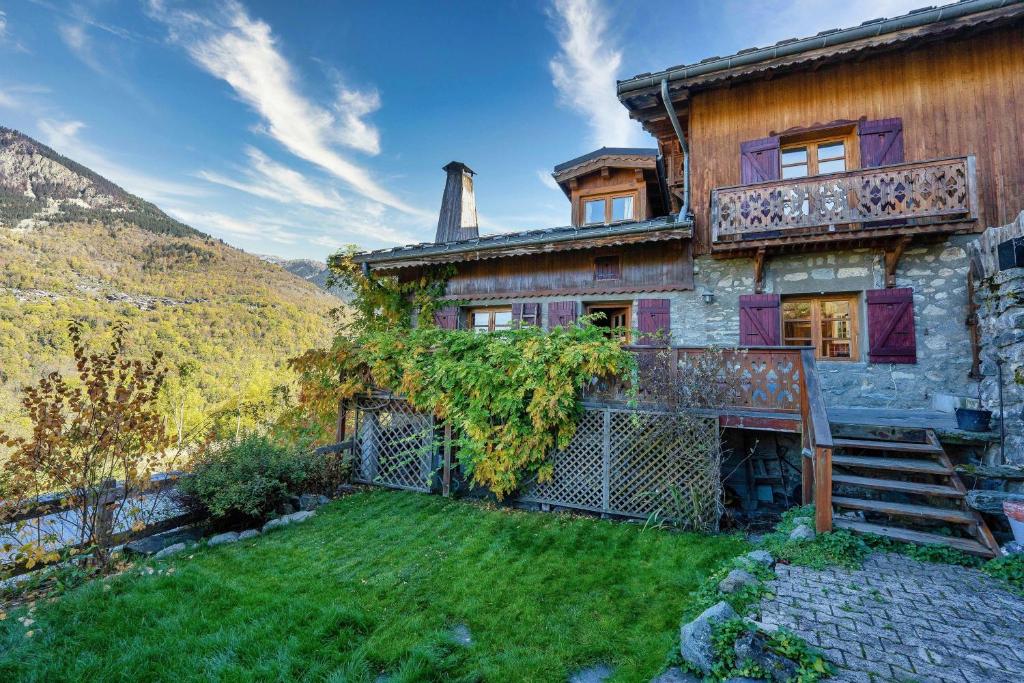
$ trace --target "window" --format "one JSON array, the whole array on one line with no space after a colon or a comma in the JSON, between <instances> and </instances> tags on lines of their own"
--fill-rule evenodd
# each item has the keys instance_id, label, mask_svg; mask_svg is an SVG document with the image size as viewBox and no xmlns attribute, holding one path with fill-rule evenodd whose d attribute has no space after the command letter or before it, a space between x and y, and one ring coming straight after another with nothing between
<instances>
[{"instance_id":1,"label":"window","mask_svg":"<svg viewBox=\"0 0 1024 683\"><path fill-rule=\"evenodd\" d=\"M782 304L783 345L814 346L818 359L829 360L858 360L857 342L858 330L857 299L855 295L844 294L832 296L784 298Z\"/></svg>"},{"instance_id":2,"label":"window","mask_svg":"<svg viewBox=\"0 0 1024 683\"><path fill-rule=\"evenodd\" d=\"M584 224L588 225L597 224L605 224L614 222L634 220L635 193L627 195L617 196L596 199L585 199L583 203L584 213Z\"/></svg>"},{"instance_id":3,"label":"window","mask_svg":"<svg viewBox=\"0 0 1024 683\"><path fill-rule=\"evenodd\" d=\"M469 313L468 319L472 329L476 332L484 333L510 329L512 326L512 311L511 307L502 307L498 308L484 308L472 309Z\"/></svg>"},{"instance_id":4,"label":"window","mask_svg":"<svg viewBox=\"0 0 1024 683\"><path fill-rule=\"evenodd\" d=\"M847 170L847 147L845 139L830 139L832 140L812 141L791 145L784 145L781 149L781 174L783 179L795 178L841 172Z\"/></svg>"},{"instance_id":5,"label":"window","mask_svg":"<svg viewBox=\"0 0 1024 683\"><path fill-rule=\"evenodd\" d=\"M621 259L619 255L606 255L594 257L594 281L600 281L617 280L621 279Z\"/></svg>"},{"instance_id":6,"label":"window","mask_svg":"<svg viewBox=\"0 0 1024 683\"><path fill-rule=\"evenodd\" d=\"M585 309L587 314L603 313L605 317L592 321L596 327L605 328L606 334L610 336L614 330L626 335L624 341L628 342L631 323L631 306L624 303L596 303L586 304Z\"/></svg>"}]
</instances>

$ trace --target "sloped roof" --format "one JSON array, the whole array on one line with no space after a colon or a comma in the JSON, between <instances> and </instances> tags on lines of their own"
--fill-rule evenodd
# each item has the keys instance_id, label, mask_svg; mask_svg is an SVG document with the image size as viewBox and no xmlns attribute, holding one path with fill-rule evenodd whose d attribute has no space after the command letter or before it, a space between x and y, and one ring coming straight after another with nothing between
<instances>
[{"instance_id":1,"label":"sloped roof","mask_svg":"<svg viewBox=\"0 0 1024 683\"><path fill-rule=\"evenodd\" d=\"M602 225L574 227L569 226L493 235L443 244L423 243L359 253L353 257L354 262L382 269L418 266L428 262L453 262L503 257L538 251L537 247L549 247L553 250L589 248L598 240L621 237L623 242L638 243L670 239L684 239L692 236L692 221L678 221L674 215L640 222L624 222Z\"/></svg>"},{"instance_id":2,"label":"sloped roof","mask_svg":"<svg viewBox=\"0 0 1024 683\"><path fill-rule=\"evenodd\" d=\"M556 165L553 170L556 175L587 162L604 157L629 157L648 158L655 159L659 151L655 148L626 148L602 147L598 149L565 162Z\"/></svg>"},{"instance_id":3,"label":"sloped roof","mask_svg":"<svg viewBox=\"0 0 1024 683\"><path fill-rule=\"evenodd\" d=\"M686 87L740 76L762 70L784 68L795 64L917 39L929 34L928 28L948 22L958 29L969 28L979 24L1024 15L1024 0L961 0L941 7L932 6L920 8L890 19L883 18L868 20L856 27L824 30L811 37L783 39L771 46L746 48L726 57L708 57L696 63L670 67L658 72L640 74L618 82L617 91L620 99L624 101L632 95L658 88L664 78L678 87Z\"/></svg>"}]
</instances>

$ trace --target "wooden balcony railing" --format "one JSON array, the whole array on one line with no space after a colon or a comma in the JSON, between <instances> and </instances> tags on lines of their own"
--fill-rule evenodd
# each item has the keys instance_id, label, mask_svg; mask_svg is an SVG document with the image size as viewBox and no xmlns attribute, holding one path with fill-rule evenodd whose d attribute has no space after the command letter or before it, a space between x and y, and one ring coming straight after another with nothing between
<instances>
[{"instance_id":1,"label":"wooden balcony railing","mask_svg":"<svg viewBox=\"0 0 1024 683\"><path fill-rule=\"evenodd\" d=\"M793 235L833 231L837 228L869 229L880 224L891 227L893 221L922 224L971 220L977 217L977 200L974 156L966 156L847 171L840 173L721 188L712 191L711 214L713 242L718 246L744 240L778 238Z\"/></svg>"}]
</instances>

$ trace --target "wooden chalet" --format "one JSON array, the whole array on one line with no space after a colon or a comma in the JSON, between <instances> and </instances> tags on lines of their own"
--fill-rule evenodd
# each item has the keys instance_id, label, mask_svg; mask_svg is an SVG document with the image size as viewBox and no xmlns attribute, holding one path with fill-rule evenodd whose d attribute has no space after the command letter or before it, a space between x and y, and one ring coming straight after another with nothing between
<instances>
[{"instance_id":1,"label":"wooden chalet","mask_svg":"<svg viewBox=\"0 0 1024 683\"><path fill-rule=\"evenodd\" d=\"M606 324L633 328L638 342L664 331L681 355L709 344L745 348L746 396L721 416L738 452L747 449L778 466L741 471L733 488L748 508L792 493L786 474L802 471L802 498L818 502L818 529L840 526L920 542L940 541L983 555L995 553L995 543L979 515L968 508L950 456L989 439L957 431L951 415L931 409L937 396L977 396L978 351L966 244L987 227L1011 222L1024 205L1024 3L1020 0L968 0L905 14L636 76L618 83L618 98L655 141L650 149L603 148L558 165L552 174L570 202L569 226L490 236L478 234L472 172L464 163L450 163L435 242L364 253L356 257L366 269L412 278L435 264L456 264L447 295L460 303L438 313L441 326L493 331L519 324L566 325L584 313L603 312ZM964 532L954 541L909 526L953 523Z\"/></svg>"}]
</instances>

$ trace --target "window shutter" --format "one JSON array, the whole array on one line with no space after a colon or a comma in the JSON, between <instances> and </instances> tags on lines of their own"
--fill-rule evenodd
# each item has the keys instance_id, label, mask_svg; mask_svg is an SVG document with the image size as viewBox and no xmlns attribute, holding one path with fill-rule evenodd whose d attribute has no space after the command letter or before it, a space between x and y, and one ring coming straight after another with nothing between
<instances>
[{"instance_id":1,"label":"window shutter","mask_svg":"<svg viewBox=\"0 0 1024 683\"><path fill-rule=\"evenodd\" d=\"M741 162L741 184L747 184L780 179L780 143L778 137L769 137L761 139L744 142L740 144Z\"/></svg>"},{"instance_id":2,"label":"window shutter","mask_svg":"<svg viewBox=\"0 0 1024 683\"><path fill-rule=\"evenodd\" d=\"M439 328L449 330L455 330L458 326L458 315L459 309L456 307L445 307L439 309L434 312L434 317L435 323Z\"/></svg>"},{"instance_id":3,"label":"window shutter","mask_svg":"<svg viewBox=\"0 0 1024 683\"><path fill-rule=\"evenodd\" d=\"M859 127L861 165L863 169L904 162L904 148L902 122L900 118L885 119L865 121L861 122Z\"/></svg>"},{"instance_id":4,"label":"window shutter","mask_svg":"<svg viewBox=\"0 0 1024 683\"><path fill-rule=\"evenodd\" d=\"M594 263L594 279L597 281L616 280L621 279L621 259L619 255L595 256Z\"/></svg>"},{"instance_id":5,"label":"window shutter","mask_svg":"<svg viewBox=\"0 0 1024 683\"><path fill-rule=\"evenodd\" d=\"M869 360L873 363L892 363L911 364L916 363L916 342L913 303L913 290L909 288L892 288L867 291L868 330L869 336Z\"/></svg>"},{"instance_id":6,"label":"window shutter","mask_svg":"<svg viewBox=\"0 0 1024 683\"><path fill-rule=\"evenodd\" d=\"M527 325L540 326L540 303L513 303L512 308L512 314L513 322L516 326Z\"/></svg>"},{"instance_id":7,"label":"window shutter","mask_svg":"<svg viewBox=\"0 0 1024 683\"><path fill-rule=\"evenodd\" d=\"M740 309L739 314L739 342L741 346L778 346L781 342L780 296L776 294L755 294L753 295L740 295L739 300Z\"/></svg>"},{"instance_id":8,"label":"window shutter","mask_svg":"<svg viewBox=\"0 0 1024 683\"><path fill-rule=\"evenodd\" d=\"M577 301L557 301L548 303L548 329L550 330L556 327L566 327L574 323L577 319Z\"/></svg>"},{"instance_id":9,"label":"window shutter","mask_svg":"<svg viewBox=\"0 0 1024 683\"><path fill-rule=\"evenodd\" d=\"M671 330L670 323L670 299L639 299L638 304L638 331L641 333L637 344L645 345L668 342ZM664 336L658 338L659 332Z\"/></svg>"}]
</instances>

